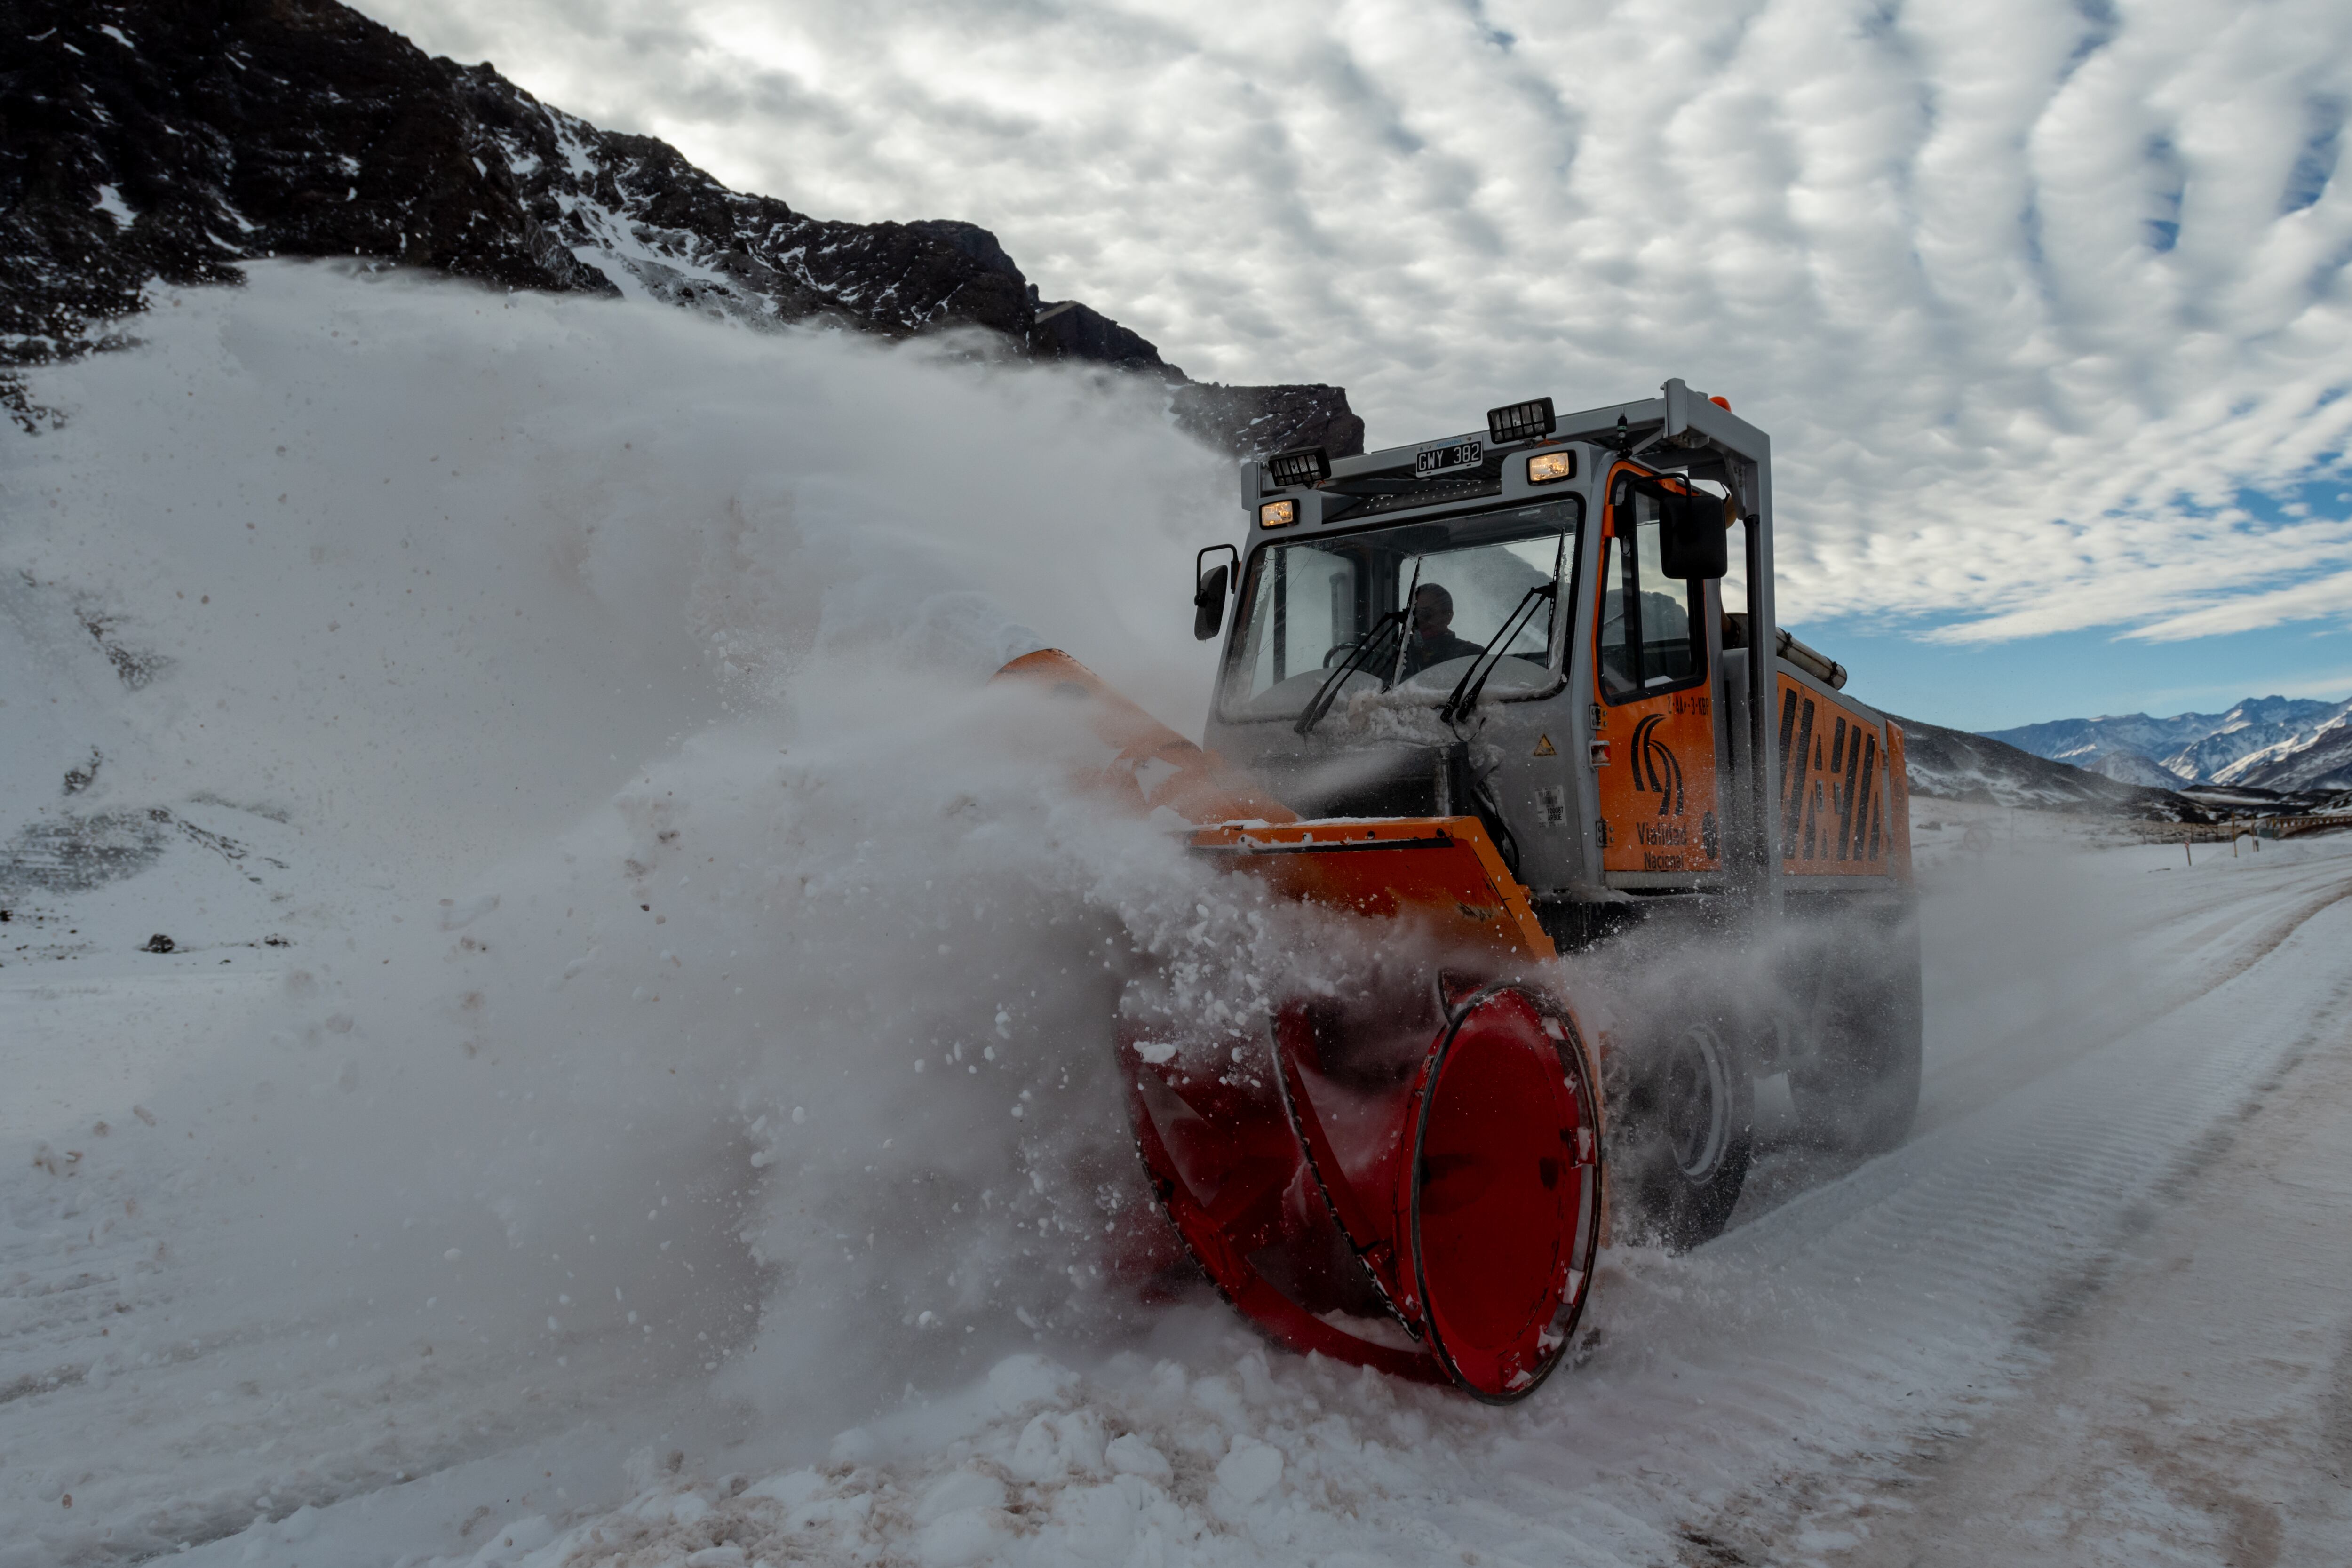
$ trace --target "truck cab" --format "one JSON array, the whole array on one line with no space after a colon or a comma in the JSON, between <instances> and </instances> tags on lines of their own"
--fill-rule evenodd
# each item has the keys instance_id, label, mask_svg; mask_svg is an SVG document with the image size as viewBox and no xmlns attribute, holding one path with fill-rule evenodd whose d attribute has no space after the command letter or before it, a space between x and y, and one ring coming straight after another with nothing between
<instances>
[{"instance_id":1,"label":"truck cab","mask_svg":"<svg viewBox=\"0 0 2352 1568\"><path fill-rule=\"evenodd\" d=\"M1556 416L1549 398L1493 410L1486 429L1339 459L1308 450L1242 465L1244 538L1200 581L1202 632L1226 635L1205 743L1249 770L1302 814L1332 817L1474 815L1482 819L1559 944L1581 949L1633 920L1702 900L1778 911L1791 896L1899 897L1908 879L1898 729L1840 691L1844 672L1778 630L1773 613L1769 441L1728 408L1670 380L1658 398Z\"/></svg>"},{"instance_id":2,"label":"truck cab","mask_svg":"<svg viewBox=\"0 0 2352 1568\"><path fill-rule=\"evenodd\" d=\"M1725 1224L1748 1165L1756 1081L1781 1074L1805 1138L1865 1154L1901 1141L1917 1105L1922 1013L1900 726L1843 692L1846 672L1778 626L1769 439L1716 399L1670 379L1656 397L1559 416L1548 397L1490 410L1486 429L1336 459L1309 448L1242 465L1243 537L1196 562L1196 634L1225 639L1204 742L1307 819L1477 819L1553 948L1595 954L1638 1020L1618 1037L1620 1127L1648 1130L1655 1146L1621 1157L1674 1239L1700 1240Z\"/></svg>"}]
</instances>

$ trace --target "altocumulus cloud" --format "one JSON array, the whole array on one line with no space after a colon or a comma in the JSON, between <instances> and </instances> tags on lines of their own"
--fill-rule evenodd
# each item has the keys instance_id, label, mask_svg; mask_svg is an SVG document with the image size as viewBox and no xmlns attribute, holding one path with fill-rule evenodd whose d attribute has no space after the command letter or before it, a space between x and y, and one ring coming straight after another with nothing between
<instances>
[{"instance_id":1,"label":"altocumulus cloud","mask_svg":"<svg viewBox=\"0 0 2352 1568\"><path fill-rule=\"evenodd\" d=\"M1784 614L1867 618L1956 641L2100 626L2161 640L2351 615L2352 170L2338 168L2352 94L2352 7L2336 1L1950 0L1907 5L1835 0L1487 1L686 0L363 0L364 8L439 52L489 58L543 97L610 125L663 135L724 178L827 216L963 216L991 226L1048 294L1087 298L1142 331L1196 376L1344 382L1381 442L1463 427L1500 397L1550 392L1570 405L1641 395L1669 374L1725 395L1776 435L1784 522Z\"/></svg>"}]
</instances>

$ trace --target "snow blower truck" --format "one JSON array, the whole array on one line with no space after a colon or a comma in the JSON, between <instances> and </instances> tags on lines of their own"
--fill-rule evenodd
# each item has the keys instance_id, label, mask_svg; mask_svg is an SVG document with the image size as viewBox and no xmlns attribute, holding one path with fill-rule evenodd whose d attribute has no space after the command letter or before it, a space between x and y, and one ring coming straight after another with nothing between
<instances>
[{"instance_id":1,"label":"snow blower truck","mask_svg":"<svg viewBox=\"0 0 2352 1568\"><path fill-rule=\"evenodd\" d=\"M1309 448L1241 466L1245 536L1196 557L1195 635L1226 638L1203 747L1171 731L1058 650L1025 655L1003 671L1070 700L1101 750L1093 783L1142 813L1173 812L1198 853L1286 897L1418 930L1417 959L1356 994L1287 1000L1231 1051L1183 1054L1123 1023L1118 1046L1135 1139L1159 1204L1192 1258L1234 1305L1280 1343L1507 1403L1529 1394L1567 1352L1607 1222L1687 1248L1726 1226L1751 1159L1756 1082L1783 1076L1797 1137L1858 1157L1900 1142L1918 1100L1921 1010L1902 731L1843 692L1846 672L1776 626L1769 440L1728 406L1669 380L1657 397L1558 416L1549 397L1492 409L1484 430L1339 459Z\"/></svg>"}]
</instances>

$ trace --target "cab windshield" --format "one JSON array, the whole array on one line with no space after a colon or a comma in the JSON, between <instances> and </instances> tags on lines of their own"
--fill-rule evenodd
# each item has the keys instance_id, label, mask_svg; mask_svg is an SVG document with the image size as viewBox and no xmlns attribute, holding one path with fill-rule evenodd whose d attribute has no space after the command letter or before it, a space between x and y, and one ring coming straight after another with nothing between
<instances>
[{"instance_id":1,"label":"cab windshield","mask_svg":"<svg viewBox=\"0 0 2352 1568\"><path fill-rule=\"evenodd\" d=\"M1532 587L1565 581L1575 558L1582 500L1571 496L1529 507L1340 535L1307 538L1262 550L1253 557L1223 693L1225 716L1236 719L1293 718L1299 714L1334 668L1371 640L1338 696L1401 685L1443 701L1485 645L1513 618ZM1549 683L1556 626L1571 597L1564 592L1521 617L1486 685L1495 694Z\"/></svg>"}]
</instances>

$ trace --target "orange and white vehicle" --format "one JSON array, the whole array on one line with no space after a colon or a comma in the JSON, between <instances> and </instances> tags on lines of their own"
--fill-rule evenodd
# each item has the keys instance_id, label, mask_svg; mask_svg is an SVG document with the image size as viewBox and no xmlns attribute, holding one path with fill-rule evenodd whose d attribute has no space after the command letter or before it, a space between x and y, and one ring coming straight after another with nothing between
<instances>
[{"instance_id":1,"label":"orange and white vehicle","mask_svg":"<svg viewBox=\"0 0 2352 1568\"><path fill-rule=\"evenodd\" d=\"M1917 1103L1921 1012L1901 730L1843 692L1844 671L1779 629L1774 615L1770 447L1764 433L1675 380L1657 397L1558 417L1549 397L1491 410L1485 430L1341 458L1306 449L1242 466L1243 539L1201 552L1195 633L1225 642L1202 748L1168 731L1055 652L1009 668L1087 699L1138 799L1192 822L1195 848L1295 898L1429 927L1425 973L1391 975L1361 998L1306 997L1274 1009L1261 1037L1196 1068L1148 1040L1122 1040L1138 1142L1164 1209L1195 1258L1231 1300L1282 1342L1509 1400L1532 1389L1563 1352L1587 1289L1606 1194L1617 1220L1686 1247L1723 1228L1748 1167L1755 1081L1782 1074L1806 1137L1866 1153L1900 1141ZM1559 953L1592 954L1575 973L1608 995L1570 996Z\"/></svg>"}]
</instances>

